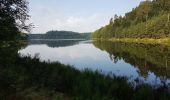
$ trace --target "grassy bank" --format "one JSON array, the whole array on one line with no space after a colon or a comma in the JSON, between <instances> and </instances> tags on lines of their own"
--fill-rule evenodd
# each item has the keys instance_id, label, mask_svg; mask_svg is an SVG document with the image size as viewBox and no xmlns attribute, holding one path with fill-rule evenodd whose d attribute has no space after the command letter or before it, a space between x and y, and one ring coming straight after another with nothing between
<instances>
[{"instance_id":1,"label":"grassy bank","mask_svg":"<svg viewBox=\"0 0 170 100\"><path fill-rule=\"evenodd\" d=\"M109 41L118 42L125 42L134 43L138 43L151 44L161 44L170 45L170 38L162 38L158 39L146 38L121 38L119 39L113 38L108 40L111 40Z\"/></svg>"},{"instance_id":2,"label":"grassy bank","mask_svg":"<svg viewBox=\"0 0 170 100\"><path fill-rule=\"evenodd\" d=\"M160 99L166 100L170 99L170 96L168 92L167 87L161 87L157 89L152 88L152 87L145 84L143 84L139 86L134 89L132 85L128 83L126 78L122 77L114 77L112 78L108 76L104 76L97 72L93 72L89 70L84 70L86 71L81 72L75 69L70 66L63 65L59 63L51 63L41 62L36 58L32 59L28 57L22 57L24 58L19 58L14 62L17 64L10 64L12 65L4 68L1 68L1 83L0 83L3 88L0 92L1 96L5 93L7 99L4 100L9 100L12 98L17 97L14 99L19 100L29 100L27 99L36 100L46 99L49 100L63 100L64 98L68 98L64 100L124 100L129 97L129 100L144 100L142 99L149 100L162 100ZM59 98L61 99L56 99Z\"/></svg>"}]
</instances>

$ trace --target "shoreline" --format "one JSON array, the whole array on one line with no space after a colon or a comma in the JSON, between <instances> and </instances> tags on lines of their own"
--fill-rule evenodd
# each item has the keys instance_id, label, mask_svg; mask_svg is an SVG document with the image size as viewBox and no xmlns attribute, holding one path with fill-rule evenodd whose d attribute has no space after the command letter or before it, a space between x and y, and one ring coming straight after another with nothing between
<instances>
[{"instance_id":1,"label":"shoreline","mask_svg":"<svg viewBox=\"0 0 170 100\"><path fill-rule=\"evenodd\" d=\"M94 40L108 41L115 42L123 42L132 43L136 43L151 44L161 44L170 46L170 38L162 38L158 39L148 38L113 38L107 39L99 38L101 39L93 38L95 39L91 39Z\"/></svg>"}]
</instances>

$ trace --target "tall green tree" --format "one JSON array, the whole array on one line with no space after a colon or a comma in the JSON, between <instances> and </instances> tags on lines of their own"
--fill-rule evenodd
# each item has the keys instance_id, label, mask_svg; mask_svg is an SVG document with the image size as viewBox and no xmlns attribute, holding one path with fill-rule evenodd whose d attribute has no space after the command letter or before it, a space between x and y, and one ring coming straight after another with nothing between
<instances>
[{"instance_id":1,"label":"tall green tree","mask_svg":"<svg viewBox=\"0 0 170 100\"><path fill-rule=\"evenodd\" d=\"M117 38L161 38L170 37L170 0L145 0L147 1L142 1L138 7L135 8L134 7L132 11L125 14L125 16L121 17L122 16L118 17L119 16L115 15L113 23L109 23L111 24L105 26L94 32L93 38L113 38L111 37Z\"/></svg>"},{"instance_id":2,"label":"tall green tree","mask_svg":"<svg viewBox=\"0 0 170 100\"><path fill-rule=\"evenodd\" d=\"M29 19L28 10L28 2L25 0L0 0L0 40L9 40L14 39L16 35L20 32L24 30L29 31L30 29L30 25L26 25L25 22L25 21Z\"/></svg>"}]
</instances>

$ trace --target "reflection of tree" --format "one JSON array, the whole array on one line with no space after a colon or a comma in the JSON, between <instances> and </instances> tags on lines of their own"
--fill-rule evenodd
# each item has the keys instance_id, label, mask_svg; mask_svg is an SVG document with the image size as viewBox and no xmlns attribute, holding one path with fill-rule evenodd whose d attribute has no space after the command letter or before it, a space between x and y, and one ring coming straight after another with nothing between
<instances>
[{"instance_id":1,"label":"reflection of tree","mask_svg":"<svg viewBox=\"0 0 170 100\"><path fill-rule=\"evenodd\" d=\"M81 41L83 40L29 40L29 44L32 45L46 44L48 47L52 47L52 48L56 47L60 47L71 46L77 44Z\"/></svg>"},{"instance_id":2,"label":"reflection of tree","mask_svg":"<svg viewBox=\"0 0 170 100\"><path fill-rule=\"evenodd\" d=\"M114 63L116 64L118 62L119 58L116 56L114 56Z\"/></svg>"},{"instance_id":3,"label":"reflection of tree","mask_svg":"<svg viewBox=\"0 0 170 100\"><path fill-rule=\"evenodd\" d=\"M112 61L116 62L121 59L122 59L126 62L134 66L139 68L140 69L140 73L141 75L146 77L147 76L149 71L153 72L158 76L165 76L170 77L170 72L169 74L170 66L170 47L165 46L161 45L148 45L144 44L126 43L118 43L102 41L95 41L97 42L93 42L96 47L106 51L109 53L111 60L114 60Z\"/></svg>"},{"instance_id":4,"label":"reflection of tree","mask_svg":"<svg viewBox=\"0 0 170 100\"><path fill-rule=\"evenodd\" d=\"M118 56L115 56L111 54L109 54L111 60L113 60L115 64L117 63L119 59Z\"/></svg>"}]
</instances>

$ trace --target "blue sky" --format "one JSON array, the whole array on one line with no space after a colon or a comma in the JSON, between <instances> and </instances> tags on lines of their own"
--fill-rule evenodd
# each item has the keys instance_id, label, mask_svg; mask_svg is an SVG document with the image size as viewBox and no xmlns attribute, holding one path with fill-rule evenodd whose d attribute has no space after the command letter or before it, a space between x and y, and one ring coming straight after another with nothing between
<instances>
[{"instance_id":1,"label":"blue sky","mask_svg":"<svg viewBox=\"0 0 170 100\"><path fill-rule=\"evenodd\" d=\"M142 0L29 0L29 5L31 18L30 19L31 23L33 23L35 27L32 31L34 33L44 33L50 30L64 30L68 31L85 32L92 32L104 25L108 24L110 18L114 16L115 14L119 15L123 15L127 12L131 11L134 7L138 6L141 1L144 1Z\"/></svg>"}]
</instances>

